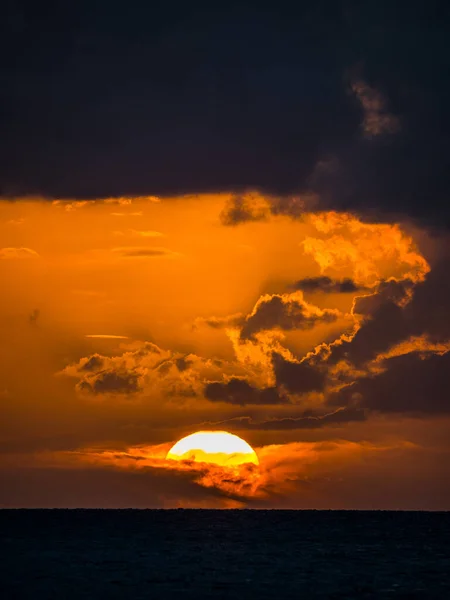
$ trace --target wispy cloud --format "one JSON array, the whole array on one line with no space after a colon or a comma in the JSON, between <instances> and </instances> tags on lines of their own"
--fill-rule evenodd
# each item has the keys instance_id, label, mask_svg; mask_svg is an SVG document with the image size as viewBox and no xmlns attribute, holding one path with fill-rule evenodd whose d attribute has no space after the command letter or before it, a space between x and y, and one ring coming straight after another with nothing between
<instances>
[{"instance_id":1,"label":"wispy cloud","mask_svg":"<svg viewBox=\"0 0 450 600\"><path fill-rule=\"evenodd\" d=\"M123 231L119 230L113 231L113 235L120 237L123 236L138 237L151 238L164 237L164 234L158 231L150 230L144 230L128 229Z\"/></svg>"},{"instance_id":2,"label":"wispy cloud","mask_svg":"<svg viewBox=\"0 0 450 600\"><path fill-rule=\"evenodd\" d=\"M400 127L399 119L388 111L386 100L378 90L370 86L361 79L352 83L351 88L361 104L364 112L364 117L362 125L365 136L370 137L378 136L384 134L389 134L396 133Z\"/></svg>"},{"instance_id":3,"label":"wispy cloud","mask_svg":"<svg viewBox=\"0 0 450 600\"><path fill-rule=\"evenodd\" d=\"M7 247L0 249L0 259L29 259L38 258L39 254L35 250L25 247Z\"/></svg>"},{"instance_id":4,"label":"wispy cloud","mask_svg":"<svg viewBox=\"0 0 450 600\"><path fill-rule=\"evenodd\" d=\"M129 339L128 336L109 334L86 334L85 336L86 338L105 339Z\"/></svg>"},{"instance_id":5,"label":"wispy cloud","mask_svg":"<svg viewBox=\"0 0 450 600\"><path fill-rule=\"evenodd\" d=\"M137 258L170 257L174 257L179 255L175 252L163 247L118 247L112 249L112 252L123 258Z\"/></svg>"}]
</instances>

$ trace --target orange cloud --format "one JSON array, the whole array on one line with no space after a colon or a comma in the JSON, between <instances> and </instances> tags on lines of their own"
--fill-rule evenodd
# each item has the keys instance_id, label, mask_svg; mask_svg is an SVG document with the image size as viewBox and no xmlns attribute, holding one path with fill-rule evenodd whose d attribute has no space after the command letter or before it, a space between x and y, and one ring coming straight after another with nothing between
<instances>
[{"instance_id":1,"label":"orange cloud","mask_svg":"<svg viewBox=\"0 0 450 600\"><path fill-rule=\"evenodd\" d=\"M77 451L63 453L43 454L41 460L48 464L72 464L72 468L101 467L111 467L121 471L170 473L175 480L180 479L179 505L184 507L182 481L186 478L205 490L205 498L192 506L204 505L210 491L217 494L217 500L210 505L221 506L223 497L239 502L241 506L280 504L315 485L319 488L324 480L339 482L341 472L364 461L373 461L377 456L413 450L417 447L408 441L400 440L396 442L379 444L336 440L324 442L301 442L255 447L260 463L259 467L251 464L237 466L232 468L202 462L166 460L165 456L173 443L145 446L128 447L124 450L85 448Z\"/></svg>"},{"instance_id":2,"label":"orange cloud","mask_svg":"<svg viewBox=\"0 0 450 600\"><path fill-rule=\"evenodd\" d=\"M332 270L339 272L345 270L350 272L355 282L361 285L373 285L388 275L403 279L409 279L414 282L423 281L430 268L427 262L417 249L412 238L404 233L398 224L365 224L351 214L328 212L308 215L308 219L323 237L307 236L301 244L306 254L312 256L319 266L322 274Z\"/></svg>"}]
</instances>

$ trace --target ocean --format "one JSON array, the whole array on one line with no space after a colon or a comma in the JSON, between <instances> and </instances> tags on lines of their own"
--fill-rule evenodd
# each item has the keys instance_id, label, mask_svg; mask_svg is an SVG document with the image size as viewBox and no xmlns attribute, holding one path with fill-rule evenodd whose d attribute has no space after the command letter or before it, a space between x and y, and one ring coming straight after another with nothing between
<instances>
[{"instance_id":1,"label":"ocean","mask_svg":"<svg viewBox=\"0 0 450 600\"><path fill-rule=\"evenodd\" d=\"M321 598L340 599L363 598L441 599L450 598L450 513L352 511L229 510L0 510L1 563L0 598L5 599L129 599L272 598Z\"/></svg>"}]
</instances>

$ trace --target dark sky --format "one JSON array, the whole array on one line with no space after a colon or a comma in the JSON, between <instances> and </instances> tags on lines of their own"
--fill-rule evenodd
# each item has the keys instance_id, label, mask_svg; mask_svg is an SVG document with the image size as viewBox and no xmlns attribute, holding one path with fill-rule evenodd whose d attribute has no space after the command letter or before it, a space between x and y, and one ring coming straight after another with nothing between
<instances>
[{"instance_id":1,"label":"dark sky","mask_svg":"<svg viewBox=\"0 0 450 600\"><path fill-rule=\"evenodd\" d=\"M449 4L436 1L397 3L381 0L364 2L264 3L239 2L213 3L59 1L27 2L9 0L2 10L0 42L2 46L0 190L4 197L31 195L64 198L89 198L148 194L167 195L252 188L279 195L310 192L318 193L322 207L374 214L397 213L415 217L426 224L449 225L450 83ZM360 81L375 95L375 117L387 116L395 126L371 134L361 128L367 106L351 88Z\"/></svg>"}]
</instances>

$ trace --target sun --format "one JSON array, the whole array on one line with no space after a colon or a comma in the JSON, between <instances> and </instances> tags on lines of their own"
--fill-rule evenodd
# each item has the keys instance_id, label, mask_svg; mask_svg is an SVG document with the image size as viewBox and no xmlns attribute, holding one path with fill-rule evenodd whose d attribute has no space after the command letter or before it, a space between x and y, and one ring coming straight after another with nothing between
<instances>
[{"instance_id":1,"label":"sun","mask_svg":"<svg viewBox=\"0 0 450 600\"><path fill-rule=\"evenodd\" d=\"M256 453L250 445L241 438L236 435L223 431L200 431L184 437L180 440L171 448L166 457L171 460L182 461L188 460L197 462L210 463L226 467L233 467L239 465L251 463L255 465L259 465L259 461Z\"/></svg>"}]
</instances>

